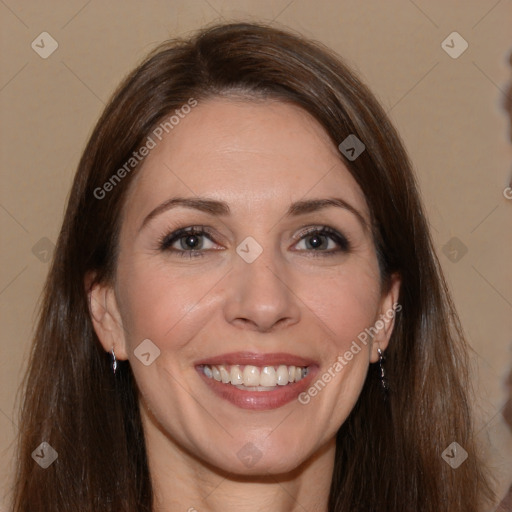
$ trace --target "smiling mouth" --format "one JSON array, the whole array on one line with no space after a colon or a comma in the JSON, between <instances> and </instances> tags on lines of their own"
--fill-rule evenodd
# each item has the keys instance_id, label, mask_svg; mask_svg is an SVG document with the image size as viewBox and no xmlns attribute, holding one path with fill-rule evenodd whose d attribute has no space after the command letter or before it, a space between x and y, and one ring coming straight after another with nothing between
<instances>
[{"instance_id":1,"label":"smiling mouth","mask_svg":"<svg viewBox=\"0 0 512 512\"><path fill-rule=\"evenodd\" d=\"M221 354L195 361L195 369L203 381L214 394L241 409L259 411L277 409L295 400L299 394L309 386L319 370L319 363L314 359L284 352L264 353L253 351L246 351Z\"/></svg>"},{"instance_id":2,"label":"smiling mouth","mask_svg":"<svg viewBox=\"0 0 512 512\"><path fill-rule=\"evenodd\" d=\"M250 365L234 365L222 364L216 365L206 364L202 364L197 367L207 378L229 385L241 390L248 391L273 391L279 387L283 387L301 381L309 372L309 367L305 366L283 365L285 364L260 366Z\"/></svg>"}]
</instances>

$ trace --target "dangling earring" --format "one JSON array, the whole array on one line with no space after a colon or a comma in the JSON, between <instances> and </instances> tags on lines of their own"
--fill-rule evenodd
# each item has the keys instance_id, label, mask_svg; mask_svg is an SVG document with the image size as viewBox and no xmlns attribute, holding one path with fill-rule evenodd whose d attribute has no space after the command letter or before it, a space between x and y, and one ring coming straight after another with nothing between
<instances>
[{"instance_id":1,"label":"dangling earring","mask_svg":"<svg viewBox=\"0 0 512 512\"><path fill-rule=\"evenodd\" d=\"M113 347L111 351L112 357L112 368L114 375L116 374L117 364L116 356L115 355L114 349Z\"/></svg>"},{"instance_id":2,"label":"dangling earring","mask_svg":"<svg viewBox=\"0 0 512 512\"><path fill-rule=\"evenodd\" d=\"M377 349L379 356L379 363L380 371L381 377L380 375L381 380L382 388L384 392L387 392L389 388L385 377L385 373L383 365L383 362L384 358L383 353L380 348L377 348Z\"/></svg>"}]
</instances>

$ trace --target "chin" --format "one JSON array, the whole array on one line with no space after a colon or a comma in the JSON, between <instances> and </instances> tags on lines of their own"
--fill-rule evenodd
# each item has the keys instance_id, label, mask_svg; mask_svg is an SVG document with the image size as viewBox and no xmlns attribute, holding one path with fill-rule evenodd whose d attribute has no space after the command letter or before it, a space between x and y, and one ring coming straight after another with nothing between
<instances>
[{"instance_id":1,"label":"chin","mask_svg":"<svg viewBox=\"0 0 512 512\"><path fill-rule=\"evenodd\" d=\"M301 443L294 442L294 448L289 449L283 447L283 443L276 442L270 443L266 443L265 447L260 449L255 444L250 441L240 441L231 443L222 454L215 454L214 458L211 462L217 467L225 471L239 475L259 475L263 476L285 474L296 470L304 461L308 456L302 452L297 454L297 445ZM225 456L230 451L230 457Z\"/></svg>"}]
</instances>

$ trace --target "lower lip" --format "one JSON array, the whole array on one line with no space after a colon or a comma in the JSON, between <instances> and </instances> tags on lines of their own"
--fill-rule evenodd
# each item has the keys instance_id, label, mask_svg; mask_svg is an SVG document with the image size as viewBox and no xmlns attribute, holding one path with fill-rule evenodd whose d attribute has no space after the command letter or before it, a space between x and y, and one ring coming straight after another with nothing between
<instances>
[{"instance_id":1,"label":"lower lip","mask_svg":"<svg viewBox=\"0 0 512 512\"><path fill-rule=\"evenodd\" d=\"M201 377L214 393L238 407L243 409L256 410L269 410L281 407L297 398L310 384L318 368L315 366L310 366L307 375L299 381L283 386L277 386L277 388L271 391L247 391L239 389L230 384L220 382L212 378L207 377L201 368L195 368Z\"/></svg>"}]
</instances>

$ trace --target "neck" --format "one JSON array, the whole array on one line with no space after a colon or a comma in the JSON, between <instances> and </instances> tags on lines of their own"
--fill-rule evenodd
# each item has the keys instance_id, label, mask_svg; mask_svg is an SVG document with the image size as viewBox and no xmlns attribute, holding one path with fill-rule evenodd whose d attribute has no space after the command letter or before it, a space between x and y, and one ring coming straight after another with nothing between
<instances>
[{"instance_id":1,"label":"neck","mask_svg":"<svg viewBox=\"0 0 512 512\"><path fill-rule=\"evenodd\" d=\"M186 511L191 512L224 512L228 510L236 510L240 512L259 510L277 512L326 512L334 464L335 446L334 438L291 472L283 474L271 474L246 475L230 473L199 459L179 446L154 423L154 418L149 418L144 408L140 408L144 427L148 460L154 495L154 512Z\"/></svg>"}]
</instances>

